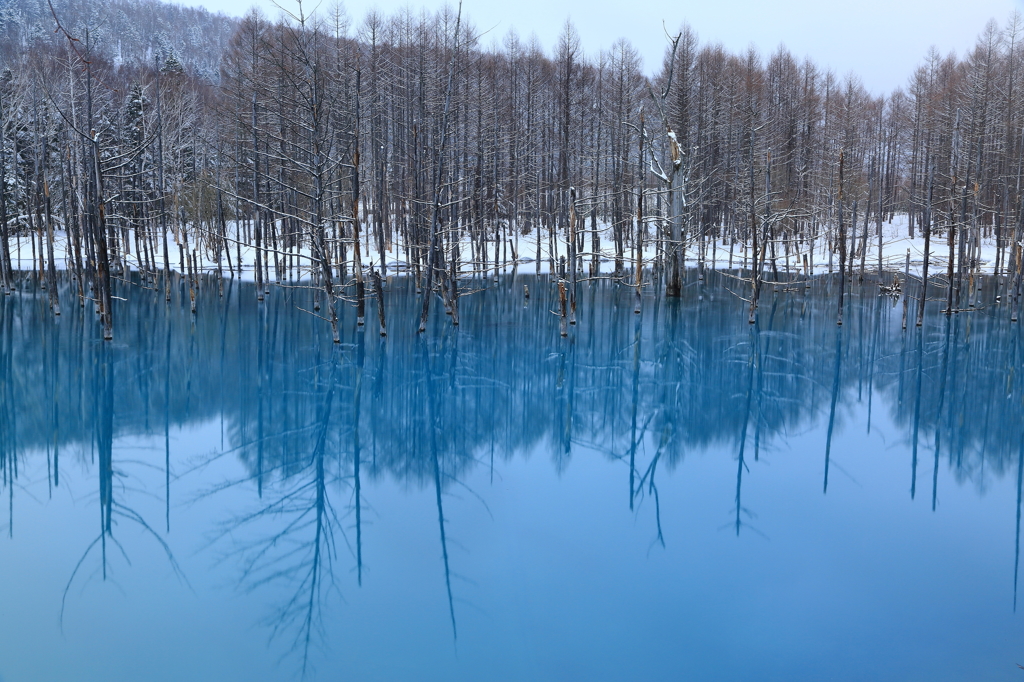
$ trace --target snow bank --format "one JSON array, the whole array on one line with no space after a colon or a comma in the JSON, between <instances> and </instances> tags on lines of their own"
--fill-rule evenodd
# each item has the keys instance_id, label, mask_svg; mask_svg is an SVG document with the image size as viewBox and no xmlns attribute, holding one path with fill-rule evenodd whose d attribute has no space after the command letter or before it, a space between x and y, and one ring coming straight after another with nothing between
<instances>
[{"instance_id":1,"label":"snow bank","mask_svg":"<svg viewBox=\"0 0 1024 682\"><path fill-rule=\"evenodd\" d=\"M552 261L565 256L568 251L565 240L560 237L550 241L546 230L538 234L536 230L527 235L512 236L509 243L486 242L487 269L493 273L496 247L503 268L517 264L520 271L550 274ZM912 274L919 276L924 260L924 238L907 238L907 216L897 216L894 220L883 224L882 260L886 270L902 272L909 250ZM813 246L791 244L789 256L780 242L776 247L776 264L780 272L802 273L804 255L814 276L829 272L829 244L825 238L819 238ZM705 246L704 266L716 268L739 268L750 263L752 255L751 245L720 240ZM255 280L255 249L231 243L230 260L233 267L232 275L248 281ZM303 281L309 279L311 270L310 250L304 247L301 251L278 252L278 259L290 258L294 268L282 275L282 281ZM10 240L12 263L17 270L33 270L33 246L28 234ZM601 246L600 257L600 274L606 275L614 273L614 254L611 230L606 224L598 228ZM409 273L405 246L399 241L384 253L389 276ZM930 246L930 273L944 272L947 265L948 246L944 237L932 239ZM63 231L55 232L54 262L59 269L68 269L70 264L67 236ZM865 262L865 273L875 273L878 266L877 236L872 225L869 229L868 247ZM371 239L369 243L361 241L362 267L381 269L381 257ZM993 239L986 239L981 246L981 270L990 272L994 266L997 248ZM460 247L463 261L461 271L465 277L474 274L474 264L469 261L473 250L469 239L465 238ZM208 274L218 272L214 256L207 248L196 253L200 269ZM700 264L697 240L691 237L686 248L686 266L691 267ZM645 243L643 257L646 267L654 261L658 248L657 241L649 238ZM592 232L584 230L584 272L590 272ZM178 245L173 243L170 248L170 267L176 271L182 271ZM122 254L123 262L134 270L141 269L138 255ZM624 266L629 269L633 263L632 248L626 246ZM271 282L277 280L272 252L268 257ZM228 277L228 258L222 254L221 272ZM838 270L838 254L832 254L832 271ZM162 269L162 253L157 259L158 269ZM134 249L134 236L129 234L129 242ZM860 254L853 260L859 269ZM238 265L240 252L242 266L240 275ZM37 263L40 257L37 245L35 256ZM513 252L519 255L518 261L513 261ZM350 244L347 251L351 260ZM478 269L482 268L483 254Z\"/></svg>"}]
</instances>

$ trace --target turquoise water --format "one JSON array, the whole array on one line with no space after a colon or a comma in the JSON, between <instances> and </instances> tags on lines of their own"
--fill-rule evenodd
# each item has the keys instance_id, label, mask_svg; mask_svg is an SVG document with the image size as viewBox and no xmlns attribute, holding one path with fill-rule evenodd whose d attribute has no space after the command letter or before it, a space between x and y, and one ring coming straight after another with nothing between
<instances>
[{"instance_id":1,"label":"turquoise water","mask_svg":"<svg viewBox=\"0 0 1024 682\"><path fill-rule=\"evenodd\" d=\"M749 325L738 281L712 273L703 283L691 272L682 302L647 293L642 314L633 314L633 291L604 281L581 285L577 325L560 338L556 292L547 279L523 276L465 282L458 329L437 309L426 334L416 335L420 300L401 278L387 292L388 337L378 337L373 303L361 332L349 307L342 312L342 344L335 346L306 289L275 289L261 305L251 284L205 285L194 318L179 291L168 306L156 292L123 288L115 309L115 341L103 343L93 313L80 310L63 288L63 317L54 321L41 294L0 299L0 679L9 682L48 680L1014 680L1024 675L1024 614L1016 613L1024 436L1021 331L991 291L983 291L981 308L949 317L929 308L922 328L901 329L902 307L869 285L854 288L840 329L825 283L765 297L757 325Z\"/></svg>"}]
</instances>

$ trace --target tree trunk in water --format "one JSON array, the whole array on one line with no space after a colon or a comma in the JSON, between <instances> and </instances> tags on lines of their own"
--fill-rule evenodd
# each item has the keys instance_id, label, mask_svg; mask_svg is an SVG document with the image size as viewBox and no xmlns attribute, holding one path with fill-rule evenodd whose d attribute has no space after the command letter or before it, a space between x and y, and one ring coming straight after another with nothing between
<instances>
[{"instance_id":1,"label":"tree trunk in water","mask_svg":"<svg viewBox=\"0 0 1024 682\"><path fill-rule=\"evenodd\" d=\"M567 336L567 312L566 289L565 280L561 279L558 281L558 285L560 312L560 335L563 337Z\"/></svg>"},{"instance_id":2,"label":"tree trunk in water","mask_svg":"<svg viewBox=\"0 0 1024 682\"><path fill-rule=\"evenodd\" d=\"M928 199L925 206L922 226L924 233L924 259L922 271L922 286L916 320L916 326L920 327L923 323L923 317L927 294L927 284L930 254L930 243L932 222L931 215L931 208L934 190L934 161L929 169L929 178Z\"/></svg>"},{"instance_id":3,"label":"tree trunk in water","mask_svg":"<svg viewBox=\"0 0 1024 682\"><path fill-rule=\"evenodd\" d=\"M840 287L838 303L838 309L837 324L842 326L843 320L843 308L845 288L846 272L846 236L845 232L843 198L844 166L844 153L841 149L839 157L839 178L838 201L838 224L839 234L838 238L840 246Z\"/></svg>"},{"instance_id":4,"label":"tree trunk in water","mask_svg":"<svg viewBox=\"0 0 1024 682\"><path fill-rule=\"evenodd\" d=\"M60 316L61 312L57 287L56 271L54 253L54 234L52 220L51 200L48 181L44 176L43 180L45 223L46 230L48 259L47 268L48 293L50 306L55 316Z\"/></svg>"},{"instance_id":5,"label":"tree trunk in water","mask_svg":"<svg viewBox=\"0 0 1024 682\"><path fill-rule=\"evenodd\" d=\"M380 336L383 337L387 335L386 326L384 300L381 277L375 270L371 268L371 278L373 282L374 293L376 298L377 308L380 330Z\"/></svg>"}]
</instances>

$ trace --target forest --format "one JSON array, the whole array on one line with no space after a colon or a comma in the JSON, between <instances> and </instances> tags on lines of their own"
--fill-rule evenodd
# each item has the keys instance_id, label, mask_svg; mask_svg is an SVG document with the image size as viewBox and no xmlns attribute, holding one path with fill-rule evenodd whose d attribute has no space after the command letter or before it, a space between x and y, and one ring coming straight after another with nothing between
<instances>
[{"instance_id":1,"label":"forest","mask_svg":"<svg viewBox=\"0 0 1024 682\"><path fill-rule=\"evenodd\" d=\"M156 3L7 2L0 27L0 283L8 294L24 286L44 288L56 316L64 305L94 305L105 339L113 336L112 280L142 272L141 286L169 299L180 276L194 304L201 272L255 279L259 301L277 284L302 280L311 293L310 305L340 339L338 306L353 305L362 326L367 297L383 301L381 290L393 273L409 273L422 300L421 332L436 292L454 324L459 323L460 280L517 265L558 274L563 294L561 317L574 324L580 282L606 276L635 288L638 307L643 289L657 281L666 297L681 297L686 265L713 266L728 259L753 322L762 289L826 270L839 275L839 324L847 281L892 271L911 277L911 255L885 253L886 225L925 240L912 265L919 286L918 325L931 274L948 314L966 307L984 265L1015 302L1020 291L1024 130L1020 16L989 24L967 55L926 54L904 89L873 97L853 74L841 77L787 52L731 54L687 25L665 37L665 60L651 77L627 40L588 56L569 20L552 52L513 33L485 40L459 7L349 18L342 7L287 6L276 21L254 9L240 20ZM58 278L67 276L77 284L62 302Z\"/></svg>"},{"instance_id":2,"label":"forest","mask_svg":"<svg viewBox=\"0 0 1024 682\"><path fill-rule=\"evenodd\" d=\"M647 65L627 39L590 53L570 19L555 43L480 30L460 5L350 16L342 5L283 0L276 18L253 9L239 19L153 0L0 0L0 495L12 629L3 634L32 666L66 654L73 677L88 678L74 651L95 653L97 671L145 661L176 679L199 679L171 659L204 666L195 646L167 647L164 634L207 636L179 605L187 588L218 636L249 630L252 604L269 608L260 624L295 657L305 680L318 660L371 665L386 679L490 679L506 660L535 659L542 680L585 658L595 671L572 679L681 678L680 660L706 661L709 679L747 655L741 679L764 677L764 659L790 679L894 677L884 646L904 647L911 677L924 660L953 671L998 658L969 637L1011 646L1008 600L1017 605L1024 478L1021 300L1024 238L1024 16L991 21L965 55L929 51L902 87L884 94L786 50L731 52L687 23L664 28L662 62ZM209 639L226 670L249 656L236 640ZM227 578L261 600L213 602ZM736 633L757 632L756 645L737 655ZM602 670L601 650L615 651L623 667ZM430 643L450 626L451 654ZM416 600L414 573L433 581ZM365 645L376 631L393 649ZM409 666L407 675L382 673L392 663ZM986 607L981 587L999 595Z\"/></svg>"}]
</instances>

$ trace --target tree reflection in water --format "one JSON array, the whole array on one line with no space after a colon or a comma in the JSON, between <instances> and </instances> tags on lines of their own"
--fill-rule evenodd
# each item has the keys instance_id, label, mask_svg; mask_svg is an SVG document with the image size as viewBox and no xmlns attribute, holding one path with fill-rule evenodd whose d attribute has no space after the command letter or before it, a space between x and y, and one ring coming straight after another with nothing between
<instances>
[{"instance_id":1,"label":"tree reflection in water","mask_svg":"<svg viewBox=\"0 0 1024 682\"><path fill-rule=\"evenodd\" d=\"M453 639L458 634L446 498L458 489L487 504L466 482L477 467L491 468L520 454L547 451L557 472L568 472L581 449L598 453L622 470L623 510L638 514L645 501L653 505L652 547L664 546L673 529L663 528L657 480L678 468L688 455L719 447L736 454L736 481L729 528L737 534L755 519L742 496L765 449L824 424L822 488L827 494L831 469L840 467L832 447L852 406L866 399L869 431L872 411L886 408L907 442L911 498L916 497L919 449L932 448L932 510L939 504L938 475L944 461L958 483L982 488L990 478L1017 475L1014 599L1018 574L1024 407L1016 373L1021 368L1020 333L1003 304L983 300L978 310L956 316L926 315L924 327L901 330L902 311L870 285L853 289L843 327L837 328L823 279L792 292L765 295L757 323L748 325L743 302L727 292L725 276L709 271L703 284L692 272L682 301L667 301L654 291L635 315L632 290L603 280L583 286L577 324L565 340L558 334L557 293L544 277L510 277L463 299L457 331L437 314L425 335L416 335L417 301L410 282L395 278L386 294L390 334L381 341L355 329L352 310L341 316L342 343L335 347L315 318L301 311L308 289L282 290L258 305L248 283L228 285L223 300L209 293L198 298L194 322L184 298L164 307L131 290L119 318L126 321L117 345L101 343L76 309L54 322L43 298L5 297L0 303L0 460L9 536L13 531L25 458L47 457L48 486L60 486L70 453L96 474L101 530L86 545L64 593L95 557L104 577L112 554L130 556L115 533L118 519L140 525L179 570L166 537L172 525L172 485L186 477L202 479L207 499L229 490L251 492L251 508L220 520L207 544L233 563L246 592L286 583L288 598L267 618L270 632L289 641L307 668L322 629L324 606L348 570L364 584L365 484L390 478L433 493L440 546L439 579L443 581ZM163 473L164 534L133 508L135 466L158 467ZM170 433L212 419L219 419L221 443L210 443L211 455L173 456ZM152 436L164 444L158 462L120 457L116 442L130 436ZM215 462L235 461L241 473L223 482L203 478ZM525 281L532 295L526 305L519 294Z\"/></svg>"},{"instance_id":2,"label":"tree reflection in water","mask_svg":"<svg viewBox=\"0 0 1024 682\"><path fill-rule=\"evenodd\" d=\"M188 582L164 537L154 530L141 514L120 499L133 492L130 475L124 467L135 465L147 466L144 462L126 460L116 467L114 458L115 386L114 359L108 343L100 343L93 359L96 365L93 378L95 385L90 423L95 427L91 444L95 446L100 518L100 530L96 537L89 543L72 571L62 593L60 619L62 627L69 592L77 576L98 547L100 574L105 582L108 578L111 556L119 554L127 564L131 564L128 552L114 532L118 520L127 521L140 527L162 548L173 571L183 581ZM53 469L53 485L57 484L56 469Z\"/></svg>"}]
</instances>

